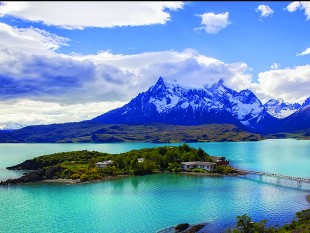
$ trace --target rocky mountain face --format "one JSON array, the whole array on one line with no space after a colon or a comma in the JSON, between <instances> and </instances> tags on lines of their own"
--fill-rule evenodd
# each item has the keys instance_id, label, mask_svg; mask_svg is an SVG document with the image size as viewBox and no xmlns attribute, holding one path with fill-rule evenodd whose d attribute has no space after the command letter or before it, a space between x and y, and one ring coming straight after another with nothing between
<instances>
[{"instance_id":1,"label":"rocky mountain face","mask_svg":"<svg viewBox=\"0 0 310 233\"><path fill-rule=\"evenodd\" d=\"M310 105L305 105L307 106L303 107L291 115L283 119L282 128L283 131L292 131L301 130L305 129L310 128Z\"/></svg>"},{"instance_id":2,"label":"rocky mountain face","mask_svg":"<svg viewBox=\"0 0 310 233\"><path fill-rule=\"evenodd\" d=\"M284 100L280 98L278 99L271 99L266 103L263 105L267 110L268 113L273 116L281 119L286 117L290 115L299 110L302 106L302 105L298 103L290 104L284 101Z\"/></svg>"},{"instance_id":3,"label":"rocky mountain face","mask_svg":"<svg viewBox=\"0 0 310 233\"><path fill-rule=\"evenodd\" d=\"M206 85L200 88L191 88L182 86L175 82L168 81L164 78L160 77L156 84L148 89L146 92L141 93L127 104L120 108L110 111L91 120L97 122L119 124L117 123L128 124L139 124L159 122L163 123L183 125L196 125L214 123L228 123L259 132L268 131L270 127L273 127L279 124L279 120L269 114L267 110L251 90L243 90L238 92L225 86L222 80L212 85Z\"/></svg>"}]
</instances>

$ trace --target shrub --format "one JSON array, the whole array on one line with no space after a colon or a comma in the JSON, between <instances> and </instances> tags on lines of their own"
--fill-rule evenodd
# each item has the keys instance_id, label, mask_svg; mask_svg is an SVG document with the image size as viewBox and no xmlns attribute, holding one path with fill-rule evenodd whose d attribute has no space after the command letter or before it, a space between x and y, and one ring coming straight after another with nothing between
<instances>
[{"instance_id":1,"label":"shrub","mask_svg":"<svg viewBox=\"0 0 310 233\"><path fill-rule=\"evenodd\" d=\"M297 219L298 217L298 222L301 223L305 222L309 220L310 220L310 209L305 209L307 210L303 210L301 211L296 213Z\"/></svg>"},{"instance_id":2,"label":"shrub","mask_svg":"<svg viewBox=\"0 0 310 233\"><path fill-rule=\"evenodd\" d=\"M206 171L204 169L200 168L196 168L192 169L192 172L199 173L205 173Z\"/></svg>"},{"instance_id":3,"label":"shrub","mask_svg":"<svg viewBox=\"0 0 310 233\"><path fill-rule=\"evenodd\" d=\"M80 175L75 173L73 174L72 174L70 178L73 179L80 179Z\"/></svg>"},{"instance_id":4,"label":"shrub","mask_svg":"<svg viewBox=\"0 0 310 233\"><path fill-rule=\"evenodd\" d=\"M179 163L175 162L171 163L168 163L169 166L168 166L167 170L170 171L174 172L178 172L182 170L180 167Z\"/></svg>"},{"instance_id":5,"label":"shrub","mask_svg":"<svg viewBox=\"0 0 310 233\"><path fill-rule=\"evenodd\" d=\"M88 175L88 180L98 180L103 178L98 174L90 174L92 175Z\"/></svg>"},{"instance_id":6,"label":"shrub","mask_svg":"<svg viewBox=\"0 0 310 233\"><path fill-rule=\"evenodd\" d=\"M83 181L88 181L89 180L88 175L84 174L83 173L80 177L80 180Z\"/></svg>"},{"instance_id":7,"label":"shrub","mask_svg":"<svg viewBox=\"0 0 310 233\"><path fill-rule=\"evenodd\" d=\"M235 171L232 167L223 165L217 165L215 169L213 171L214 173L227 174L235 172Z\"/></svg>"}]
</instances>

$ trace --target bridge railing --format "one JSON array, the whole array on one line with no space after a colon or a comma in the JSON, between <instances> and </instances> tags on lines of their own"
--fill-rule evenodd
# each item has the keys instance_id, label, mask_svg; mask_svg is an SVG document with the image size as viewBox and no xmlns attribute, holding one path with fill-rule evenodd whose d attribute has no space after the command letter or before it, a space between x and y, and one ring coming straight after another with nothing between
<instances>
[{"instance_id":1,"label":"bridge railing","mask_svg":"<svg viewBox=\"0 0 310 233\"><path fill-rule=\"evenodd\" d=\"M264 172L255 171L240 169L235 169L239 172L247 174L252 174L268 176L273 177L281 178L285 179L294 180L299 182L303 182L310 183L310 179L309 178L297 177L284 175L272 173Z\"/></svg>"}]
</instances>

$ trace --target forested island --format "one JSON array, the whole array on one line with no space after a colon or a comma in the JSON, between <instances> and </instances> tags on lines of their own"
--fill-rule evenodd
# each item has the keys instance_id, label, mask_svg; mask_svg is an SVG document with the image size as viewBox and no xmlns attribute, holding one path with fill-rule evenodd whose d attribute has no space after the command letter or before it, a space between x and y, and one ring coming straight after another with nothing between
<instances>
[{"instance_id":1,"label":"forested island","mask_svg":"<svg viewBox=\"0 0 310 233\"><path fill-rule=\"evenodd\" d=\"M208 171L199 167L194 166L185 171L190 174L196 173L208 175L234 174L238 172L227 164L216 164L217 157L211 156L201 149L195 149L190 147L186 144L176 147L168 146L170 147L148 148L117 154L111 154L87 150L58 153L40 156L24 162L15 166L6 168L12 170L29 170L22 177L1 182L2 185L23 183L47 181L55 181L77 183L101 180L131 175L142 175L163 172L182 172L182 162L199 161L206 164L215 165L213 169Z\"/></svg>"}]
</instances>

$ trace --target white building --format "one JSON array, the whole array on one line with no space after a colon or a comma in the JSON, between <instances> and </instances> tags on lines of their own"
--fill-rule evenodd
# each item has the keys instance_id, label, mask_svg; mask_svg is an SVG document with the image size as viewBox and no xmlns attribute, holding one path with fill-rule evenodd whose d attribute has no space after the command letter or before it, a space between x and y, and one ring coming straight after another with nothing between
<instances>
[{"instance_id":1,"label":"white building","mask_svg":"<svg viewBox=\"0 0 310 233\"><path fill-rule=\"evenodd\" d=\"M203 169L207 171L213 171L216 166L216 163L209 162L197 161L193 161L191 162L184 162L180 163L182 164L183 171L184 170L186 171L187 169L194 168L199 168Z\"/></svg>"},{"instance_id":2,"label":"white building","mask_svg":"<svg viewBox=\"0 0 310 233\"><path fill-rule=\"evenodd\" d=\"M112 164L112 161L110 160L106 161L96 163L96 167L99 168L105 168L107 166Z\"/></svg>"},{"instance_id":3,"label":"white building","mask_svg":"<svg viewBox=\"0 0 310 233\"><path fill-rule=\"evenodd\" d=\"M139 163L144 162L144 158L139 158L137 159Z\"/></svg>"}]
</instances>

